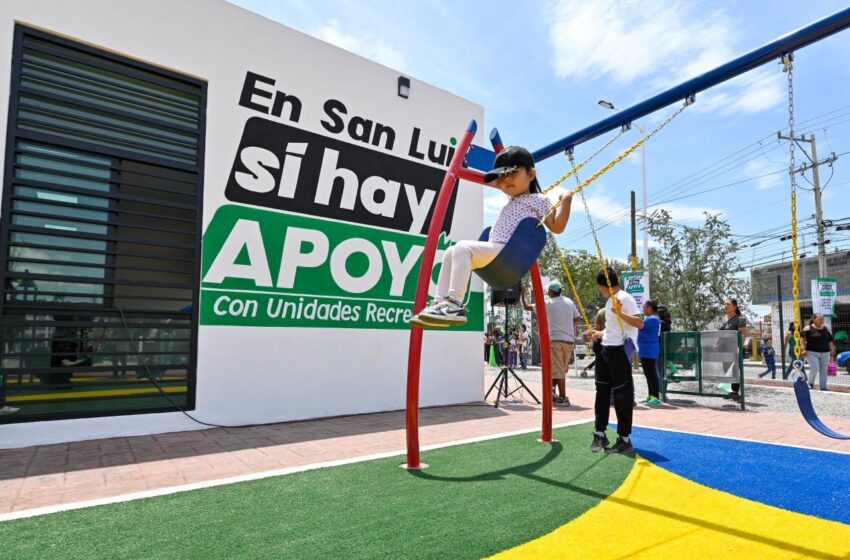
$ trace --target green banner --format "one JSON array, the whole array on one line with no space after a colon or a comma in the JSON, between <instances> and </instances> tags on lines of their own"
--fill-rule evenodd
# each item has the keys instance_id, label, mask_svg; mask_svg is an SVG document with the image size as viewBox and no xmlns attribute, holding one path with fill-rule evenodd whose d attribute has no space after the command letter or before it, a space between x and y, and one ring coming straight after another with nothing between
<instances>
[{"instance_id":1,"label":"green banner","mask_svg":"<svg viewBox=\"0 0 850 560\"><path fill-rule=\"evenodd\" d=\"M622 284L626 292L633 296L640 309L648 298L646 291L648 283L648 274L640 271L623 271L621 275Z\"/></svg>"},{"instance_id":2,"label":"green banner","mask_svg":"<svg viewBox=\"0 0 850 560\"><path fill-rule=\"evenodd\" d=\"M355 224L226 204L218 209L203 236L200 324L230 326L395 329L408 329L425 237ZM468 305L468 323L452 330L479 331L483 322L483 293L470 291ZM448 247L441 237L438 250ZM440 265L434 268L434 281Z\"/></svg>"}]
</instances>

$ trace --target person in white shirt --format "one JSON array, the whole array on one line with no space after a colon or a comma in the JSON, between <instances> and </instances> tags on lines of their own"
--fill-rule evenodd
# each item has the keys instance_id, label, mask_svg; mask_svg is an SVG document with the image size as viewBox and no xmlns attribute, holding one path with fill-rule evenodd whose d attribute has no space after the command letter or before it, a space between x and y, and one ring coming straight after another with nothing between
<instances>
[{"instance_id":1,"label":"person in white shirt","mask_svg":"<svg viewBox=\"0 0 850 560\"><path fill-rule=\"evenodd\" d=\"M579 312L574 302L569 298L562 295L562 284L557 281L551 281L548 287L548 298L545 302L549 330L550 348L553 387L557 387L558 395L553 404L564 406L570 406L570 402L565 393L565 380L569 369L570 359L573 353L575 341L575 334L578 328ZM527 311L536 311L536 304L530 305L525 301L526 291L523 284L521 291L523 308Z\"/></svg>"},{"instance_id":2,"label":"person in white shirt","mask_svg":"<svg viewBox=\"0 0 850 560\"><path fill-rule=\"evenodd\" d=\"M606 452L628 454L633 454L635 449L630 439L633 413L633 386L630 351L634 354L638 330L644 326L637 303L631 295L621 289L617 272L611 266L599 270L596 280L601 295L606 298L605 315L606 320L604 330L594 331L593 338L602 341L602 352L596 359L595 430L591 447L592 452ZM617 420L618 439L612 447L608 447L609 442L605 433L608 423L612 392Z\"/></svg>"}]
</instances>

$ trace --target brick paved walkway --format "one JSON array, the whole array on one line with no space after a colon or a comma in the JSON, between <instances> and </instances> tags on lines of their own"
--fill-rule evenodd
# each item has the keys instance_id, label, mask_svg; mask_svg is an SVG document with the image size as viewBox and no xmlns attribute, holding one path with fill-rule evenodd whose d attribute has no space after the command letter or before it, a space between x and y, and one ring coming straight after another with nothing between
<instances>
[{"instance_id":1,"label":"brick paved walkway","mask_svg":"<svg viewBox=\"0 0 850 560\"><path fill-rule=\"evenodd\" d=\"M405 449L404 412L383 413L234 429L213 429L148 436L105 439L0 451L0 513L88 500L303 465ZM820 436L804 423L799 414L701 407L682 405L652 409L640 408L635 411L635 425L671 429L850 452L850 441L837 441ZM540 426L540 406L527 404L511 405L498 409L480 404L463 405L422 410L420 439L423 446ZM573 407L554 410L555 424L593 418L593 392L574 390L569 391ZM824 419L837 430L850 433L850 419ZM539 386L532 386L539 396Z\"/></svg>"}]
</instances>

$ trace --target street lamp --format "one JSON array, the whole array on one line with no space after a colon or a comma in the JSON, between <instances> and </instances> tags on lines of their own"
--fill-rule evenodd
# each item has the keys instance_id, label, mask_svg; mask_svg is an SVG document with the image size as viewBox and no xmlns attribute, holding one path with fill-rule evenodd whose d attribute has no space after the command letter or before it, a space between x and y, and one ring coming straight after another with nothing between
<instances>
[{"instance_id":1,"label":"street lamp","mask_svg":"<svg viewBox=\"0 0 850 560\"><path fill-rule=\"evenodd\" d=\"M642 182L643 216L643 242L644 264L647 274L647 282L646 293L649 294L650 290L648 274L649 266L649 254L647 224L647 195L646 154L645 147L646 129L636 122L633 123L639 131L644 141L641 145L641 160ZM612 102L605 100L599 100L598 105L609 110L620 111Z\"/></svg>"}]
</instances>

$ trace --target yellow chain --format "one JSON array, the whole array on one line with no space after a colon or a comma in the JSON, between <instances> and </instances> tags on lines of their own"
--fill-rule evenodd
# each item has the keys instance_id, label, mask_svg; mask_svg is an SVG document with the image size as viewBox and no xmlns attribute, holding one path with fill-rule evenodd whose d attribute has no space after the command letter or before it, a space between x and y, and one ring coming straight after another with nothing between
<instances>
[{"instance_id":1,"label":"yellow chain","mask_svg":"<svg viewBox=\"0 0 850 560\"><path fill-rule=\"evenodd\" d=\"M555 246L561 264L575 299L577 305L584 320L587 332L591 330L591 324L589 318L583 305L578 291L572 277L563 252L557 244L554 235L550 235L551 240Z\"/></svg>"},{"instance_id":2,"label":"yellow chain","mask_svg":"<svg viewBox=\"0 0 850 560\"><path fill-rule=\"evenodd\" d=\"M592 160L622 136L626 129L624 126L620 131L620 132L610 139L582 162L563 175L541 192L546 194L556 187L558 186L571 176L575 175L580 170L589 162Z\"/></svg>"},{"instance_id":3,"label":"yellow chain","mask_svg":"<svg viewBox=\"0 0 850 560\"><path fill-rule=\"evenodd\" d=\"M691 97L684 104L648 134L644 136L582 183L579 179L577 173L587 163L616 140L626 129L621 129L620 133L610 140L579 165L575 165L573 151L568 152L572 169L542 191L547 193L571 176L575 176L577 187L572 190L572 194L580 194L591 230L597 252L612 302L612 308L615 312L620 330L625 335L625 327L622 319L619 301L616 300L605 260L583 191L586 187L595 181L631 154L674 119L688 106L693 102ZM589 331L590 321L582 304L565 259L560 247L555 243L556 250L567 278ZM542 225L545 221L562 204L559 199L540 221L538 226Z\"/></svg>"},{"instance_id":4,"label":"yellow chain","mask_svg":"<svg viewBox=\"0 0 850 560\"><path fill-rule=\"evenodd\" d=\"M620 302L616 299L608 271L608 268L603 255L601 247L595 232L592 228L594 241L602 270L605 277L610 296L612 300L612 308L616 315L619 327L625 338L625 327L621 315ZM584 198L582 194L582 199L584 202Z\"/></svg>"},{"instance_id":5,"label":"yellow chain","mask_svg":"<svg viewBox=\"0 0 850 560\"><path fill-rule=\"evenodd\" d=\"M795 342L794 349L794 359L799 361L801 354L801 315L799 301L799 273L797 217L795 144L795 122L793 76L793 55L789 52L782 60L784 66L783 70L787 76L788 105L789 115L789 135L792 140L790 144L790 158L789 175L791 187L791 230L792 252L792 312L794 319L794 329L793 338Z\"/></svg>"},{"instance_id":6,"label":"yellow chain","mask_svg":"<svg viewBox=\"0 0 850 560\"><path fill-rule=\"evenodd\" d=\"M626 130L626 127L622 127L618 133L578 165L575 165L574 158L571 150L569 153L572 169L546 188L543 192L545 194L549 192L571 176L575 176L578 183L577 172L621 137ZM558 245L554 235L550 236L575 299L575 301L579 309L588 332L592 330L590 319L582 302L577 288L574 282L564 254Z\"/></svg>"},{"instance_id":7,"label":"yellow chain","mask_svg":"<svg viewBox=\"0 0 850 560\"><path fill-rule=\"evenodd\" d=\"M581 193L585 188L607 172L631 154L674 119L686 108L692 103L687 100L683 105L658 126L648 134L644 136L583 182L577 180L578 186L571 191L574 194ZM553 188L561 183L566 178L576 173L581 166L575 168L543 191L548 192ZM554 203L549 211L540 221L538 225L542 225L549 216L553 214L561 204L561 199ZM582 167L590 158L581 164Z\"/></svg>"},{"instance_id":8,"label":"yellow chain","mask_svg":"<svg viewBox=\"0 0 850 560\"><path fill-rule=\"evenodd\" d=\"M796 192L792 192L791 197L791 207L792 213L791 217L792 265L792 295L793 299L792 310L795 326L793 336L795 342L794 351L794 359L800 359L801 351L801 334L800 330L801 318L799 299L799 277L798 270L799 266L798 255L797 232L797 209Z\"/></svg>"},{"instance_id":9,"label":"yellow chain","mask_svg":"<svg viewBox=\"0 0 850 560\"><path fill-rule=\"evenodd\" d=\"M593 222L586 199L582 191L579 190L580 195L591 231L597 253L603 273L605 277L610 296L612 299L612 308L615 312L620 330L625 335L625 329L621 314L619 303L615 298L612 284L608 273L608 269L604 257ZM573 152L567 153L572 165L574 162ZM576 182L581 186L578 176L576 174Z\"/></svg>"}]
</instances>

